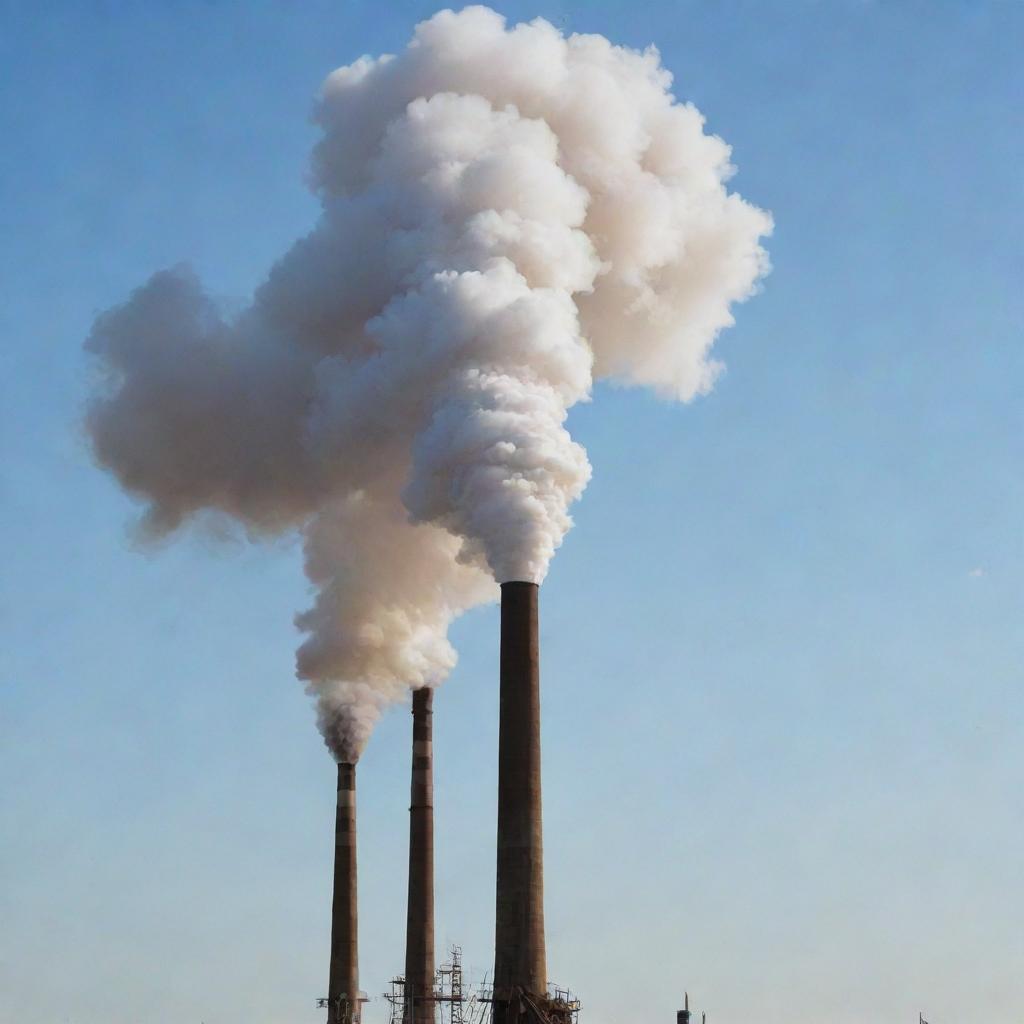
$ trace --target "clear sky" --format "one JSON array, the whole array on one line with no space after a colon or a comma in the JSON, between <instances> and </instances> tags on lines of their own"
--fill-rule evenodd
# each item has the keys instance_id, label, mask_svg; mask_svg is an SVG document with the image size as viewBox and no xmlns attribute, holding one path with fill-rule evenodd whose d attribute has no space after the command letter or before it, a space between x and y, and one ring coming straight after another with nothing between
<instances>
[{"instance_id":1,"label":"clear sky","mask_svg":"<svg viewBox=\"0 0 1024 1024\"><path fill-rule=\"evenodd\" d=\"M680 96L694 101L734 149L738 191L776 216L772 276L718 345L729 369L710 396L680 407L636 391L603 388L570 419L596 470L542 594L547 911L550 976L582 995L586 1024L670 1021L686 986L713 1024L903 1022L1011 1024L1024 1014L1024 359L1022 320L1024 6L1008 2L535 2L497 5L513 20L543 15L561 27L660 48ZM295 543L259 547L194 532L148 554L127 539L134 506L92 465L77 426L91 373L80 346L94 316L160 267L187 260L226 303L241 305L277 255L313 223L317 206L304 186L311 98L326 72L362 54L398 49L431 3L0 3L0 542L0 1024L313 1024L326 985L335 775L293 671L294 612L309 601ZM462 662L437 698L438 943L460 942L476 978L492 963L497 691L497 610L470 613L453 631ZM403 961L409 714L394 709L376 733L360 767L362 984L375 996ZM369 1024L387 1019L379 998L366 1012Z\"/></svg>"}]
</instances>

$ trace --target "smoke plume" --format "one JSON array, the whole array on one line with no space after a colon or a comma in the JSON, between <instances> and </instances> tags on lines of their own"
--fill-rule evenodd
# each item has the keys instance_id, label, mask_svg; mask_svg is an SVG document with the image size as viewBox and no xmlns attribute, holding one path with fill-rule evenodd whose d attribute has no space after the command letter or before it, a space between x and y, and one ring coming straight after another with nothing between
<instances>
[{"instance_id":1,"label":"smoke plume","mask_svg":"<svg viewBox=\"0 0 1024 1024\"><path fill-rule=\"evenodd\" d=\"M361 59L327 77L314 112L323 134L312 156L312 182L323 208L318 224L279 259L244 311L228 319L186 267L158 272L122 304L98 317L87 344L105 370L105 384L90 405L86 422L97 459L145 504L142 526L152 536L166 535L202 512L217 511L242 523L253 537L300 531L316 602L296 619L306 638L298 651L298 673L316 698L325 739L338 759L356 760L380 710L413 687L438 685L456 662L446 628L465 609L496 596L495 580L542 580L591 472L585 453L565 429L569 408L589 398L594 379L609 378L685 401L710 389L721 367L709 354L716 337L768 267L760 241L771 229L769 216L726 190L730 152L692 105L676 102L656 51L634 52L594 35L565 36L543 19L511 27L485 6L442 12L420 25L401 55Z\"/></svg>"}]
</instances>

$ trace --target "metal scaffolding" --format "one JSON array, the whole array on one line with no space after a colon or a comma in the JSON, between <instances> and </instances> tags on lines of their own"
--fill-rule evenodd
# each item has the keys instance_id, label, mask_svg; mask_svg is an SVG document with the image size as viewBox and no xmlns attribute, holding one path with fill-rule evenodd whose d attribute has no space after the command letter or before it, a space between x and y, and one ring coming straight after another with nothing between
<instances>
[{"instance_id":1,"label":"metal scaffolding","mask_svg":"<svg viewBox=\"0 0 1024 1024\"><path fill-rule=\"evenodd\" d=\"M438 1008L439 1024L483 1024L489 1015L489 1006L481 1000L478 994L471 992L467 994L464 983L461 946L453 945L449 952L449 960L436 970L433 994L427 998L436 1003ZM391 1007L390 1024L405 1024L412 1019L412 1009L408 1004L405 977L397 976L392 979L389 991L383 994Z\"/></svg>"},{"instance_id":2,"label":"metal scaffolding","mask_svg":"<svg viewBox=\"0 0 1024 1024\"><path fill-rule=\"evenodd\" d=\"M569 989L550 984L544 996L537 996L518 987L499 1001L505 1005L516 1004L516 1018L526 1024L577 1024L581 1005L579 1000ZM493 1008L496 1002L492 986L483 985L480 991L479 1002L491 1005L493 1021Z\"/></svg>"}]
</instances>

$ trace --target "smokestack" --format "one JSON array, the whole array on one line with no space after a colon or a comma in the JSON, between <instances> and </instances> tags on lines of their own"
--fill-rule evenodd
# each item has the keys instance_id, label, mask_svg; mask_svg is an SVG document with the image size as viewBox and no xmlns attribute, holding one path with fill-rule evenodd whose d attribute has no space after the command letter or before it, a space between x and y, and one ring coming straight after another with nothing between
<instances>
[{"instance_id":1,"label":"smokestack","mask_svg":"<svg viewBox=\"0 0 1024 1024\"><path fill-rule=\"evenodd\" d=\"M690 1024L691 1014L689 1008L688 991L684 995L684 1009L677 1012L677 1024Z\"/></svg>"},{"instance_id":2,"label":"smokestack","mask_svg":"<svg viewBox=\"0 0 1024 1024\"><path fill-rule=\"evenodd\" d=\"M496 929L494 981L494 1024L507 1024L518 1016L518 991L532 997L545 996L547 987L543 900L542 829L538 629L538 585L517 581L501 584L500 706L498 796Z\"/></svg>"},{"instance_id":3,"label":"smokestack","mask_svg":"<svg viewBox=\"0 0 1024 1024\"><path fill-rule=\"evenodd\" d=\"M357 923L356 796L354 763L340 762L338 766L336 833L330 967L328 995L328 1024L356 1024L362 1015L359 997Z\"/></svg>"},{"instance_id":4,"label":"smokestack","mask_svg":"<svg viewBox=\"0 0 1024 1024\"><path fill-rule=\"evenodd\" d=\"M407 927L405 977L405 1024L436 1024L436 1003L434 999L434 855L433 830L432 690L428 688L414 690L412 705L413 729Z\"/></svg>"}]
</instances>

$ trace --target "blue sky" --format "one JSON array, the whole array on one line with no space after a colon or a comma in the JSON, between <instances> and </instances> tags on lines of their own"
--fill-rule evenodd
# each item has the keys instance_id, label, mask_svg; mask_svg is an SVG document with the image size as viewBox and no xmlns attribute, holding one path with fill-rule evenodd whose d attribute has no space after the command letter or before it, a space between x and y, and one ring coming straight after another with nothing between
<instances>
[{"instance_id":1,"label":"blue sky","mask_svg":"<svg viewBox=\"0 0 1024 1024\"><path fill-rule=\"evenodd\" d=\"M729 369L708 398L677 407L638 391L603 389L570 420L596 471L543 591L545 808L550 975L580 992L588 1024L671 1019L685 985L713 1024L901 1021L1018 1022L1024 1003L1024 806L1024 357L1021 6L1010 3L655 3L502 3L511 20L543 15L567 30L596 31L628 45L658 44L677 88L734 148L737 190L776 216L772 275L717 348ZM293 614L309 600L297 548L188 534L154 552L135 550L127 533L134 506L91 463L77 426L91 371L80 345L94 316L160 267L187 260L225 302L241 304L286 244L311 227L317 207L303 185L311 98L325 73L363 53L397 49L433 4L401 3L61 3L0 5L0 225L0 539L0 815L0 1023L5 1024L268 1024L315 1021L326 980L334 773L293 670ZM492 961L498 616L490 607L470 614L453 631L461 663L436 700L439 942L459 941L477 975ZM362 983L375 996L402 964L409 715L396 708L379 728L360 767ZM387 1019L379 999L366 1020Z\"/></svg>"}]
</instances>

